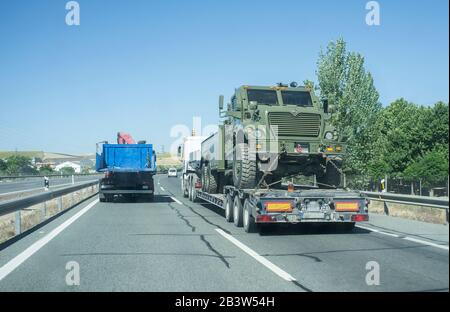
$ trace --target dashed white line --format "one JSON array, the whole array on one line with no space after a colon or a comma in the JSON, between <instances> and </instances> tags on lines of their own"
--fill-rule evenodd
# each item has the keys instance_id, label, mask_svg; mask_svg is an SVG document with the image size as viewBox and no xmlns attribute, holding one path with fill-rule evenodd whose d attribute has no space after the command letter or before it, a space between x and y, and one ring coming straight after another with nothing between
<instances>
[{"instance_id":1,"label":"dashed white line","mask_svg":"<svg viewBox=\"0 0 450 312\"><path fill-rule=\"evenodd\" d=\"M7 263L4 266L0 267L0 281L7 276L35 253L39 250L74 222L100 201L97 199L92 202L63 223L57 227L48 234L30 246L21 253L12 259Z\"/></svg>"},{"instance_id":2,"label":"dashed white line","mask_svg":"<svg viewBox=\"0 0 450 312\"><path fill-rule=\"evenodd\" d=\"M176 197L171 196L172 201L173 200L180 205L183 205L182 202L175 198Z\"/></svg>"},{"instance_id":3,"label":"dashed white line","mask_svg":"<svg viewBox=\"0 0 450 312\"><path fill-rule=\"evenodd\" d=\"M160 188L162 191L166 191L165 190L161 185Z\"/></svg>"},{"instance_id":4,"label":"dashed white line","mask_svg":"<svg viewBox=\"0 0 450 312\"><path fill-rule=\"evenodd\" d=\"M402 239L417 243L426 245L446 250L448 251L450 246L446 245L442 245L423 240L418 239L411 237L406 236L404 237L397 234L390 233L382 231L368 227L358 225L357 227L363 229L376 233Z\"/></svg>"},{"instance_id":5,"label":"dashed white line","mask_svg":"<svg viewBox=\"0 0 450 312\"><path fill-rule=\"evenodd\" d=\"M252 257L284 280L292 282L297 280L288 273L283 270L265 258L261 256L249 247L242 243L232 236L220 229L215 229L218 233L231 242L243 251Z\"/></svg>"}]
</instances>

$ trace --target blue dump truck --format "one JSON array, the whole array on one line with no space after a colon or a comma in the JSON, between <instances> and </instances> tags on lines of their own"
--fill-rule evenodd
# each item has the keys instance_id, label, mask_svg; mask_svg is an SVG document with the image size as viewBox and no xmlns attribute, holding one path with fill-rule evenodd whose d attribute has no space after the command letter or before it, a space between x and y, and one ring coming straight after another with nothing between
<instances>
[{"instance_id":1,"label":"blue dump truck","mask_svg":"<svg viewBox=\"0 0 450 312\"><path fill-rule=\"evenodd\" d=\"M99 198L101 202L105 202L113 200L115 196L120 196L133 200L137 197L143 197L149 200L153 200L154 192L154 187L153 176L156 172L156 155L152 144L107 144L107 142L97 143L96 164L96 170L106 175L100 179L99 194Z\"/></svg>"}]
</instances>

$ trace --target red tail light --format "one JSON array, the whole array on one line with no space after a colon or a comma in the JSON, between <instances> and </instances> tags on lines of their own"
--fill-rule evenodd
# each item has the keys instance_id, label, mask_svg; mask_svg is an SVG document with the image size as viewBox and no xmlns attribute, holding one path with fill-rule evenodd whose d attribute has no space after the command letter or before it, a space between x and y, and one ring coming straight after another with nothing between
<instances>
[{"instance_id":1,"label":"red tail light","mask_svg":"<svg viewBox=\"0 0 450 312\"><path fill-rule=\"evenodd\" d=\"M369 221L369 216L366 214L354 214L356 215L352 215L351 220L354 222L358 222Z\"/></svg>"},{"instance_id":2,"label":"red tail light","mask_svg":"<svg viewBox=\"0 0 450 312\"><path fill-rule=\"evenodd\" d=\"M107 171L105 174L105 178L109 178L112 177L112 172Z\"/></svg>"},{"instance_id":3,"label":"red tail light","mask_svg":"<svg viewBox=\"0 0 450 312\"><path fill-rule=\"evenodd\" d=\"M256 221L259 222L273 222L274 220L272 216L268 215L259 215L258 217L257 215Z\"/></svg>"},{"instance_id":4,"label":"red tail light","mask_svg":"<svg viewBox=\"0 0 450 312\"><path fill-rule=\"evenodd\" d=\"M197 181L195 184L195 188L202 188L202 184L201 181Z\"/></svg>"}]
</instances>

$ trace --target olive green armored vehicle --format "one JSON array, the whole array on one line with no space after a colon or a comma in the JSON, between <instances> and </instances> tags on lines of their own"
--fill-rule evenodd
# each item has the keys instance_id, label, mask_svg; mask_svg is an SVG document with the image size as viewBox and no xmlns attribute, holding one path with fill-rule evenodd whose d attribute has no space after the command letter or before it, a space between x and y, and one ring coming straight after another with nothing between
<instances>
[{"instance_id":1,"label":"olive green armored vehicle","mask_svg":"<svg viewBox=\"0 0 450 312\"><path fill-rule=\"evenodd\" d=\"M240 86L235 92L225 110L223 95L219 101L220 114L224 119L217 132L202 142L202 150L201 171L203 190L210 193L222 192L224 186L232 185L240 189L248 189L264 186L275 186L280 184L283 178L296 175L315 176L318 187L327 188L339 187L341 180L341 167L345 146L342 142L340 135L331 124L330 119L334 107L325 100L320 100L312 89L292 83L288 86L281 83L275 86Z\"/></svg>"}]
</instances>

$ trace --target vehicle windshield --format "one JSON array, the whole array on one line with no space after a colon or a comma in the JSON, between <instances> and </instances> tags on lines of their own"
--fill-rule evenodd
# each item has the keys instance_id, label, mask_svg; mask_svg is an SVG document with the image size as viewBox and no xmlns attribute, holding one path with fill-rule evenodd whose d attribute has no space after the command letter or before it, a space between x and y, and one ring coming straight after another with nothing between
<instances>
[{"instance_id":1,"label":"vehicle windshield","mask_svg":"<svg viewBox=\"0 0 450 312\"><path fill-rule=\"evenodd\" d=\"M286 105L295 105L304 107L308 107L312 106L312 102L311 97L309 92L289 91L281 91L282 95L283 103Z\"/></svg>"},{"instance_id":2,"label":"vehicle windshield","mask_svg":"<svg viewBox=\"0 0 450 312\"><path fill-rule=\"evenodd\" d=\"M275 90L265 90L249 89L248 91L247 89L247 94L249 103L252 102L257 102L257 104L274 105L278 105L278 101L277 94Z\"/></svg>"}]
</instances>

